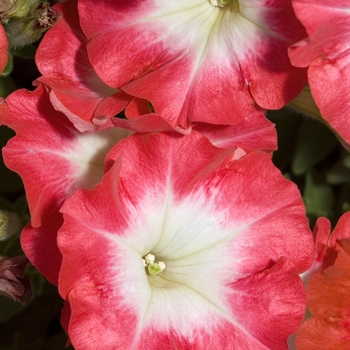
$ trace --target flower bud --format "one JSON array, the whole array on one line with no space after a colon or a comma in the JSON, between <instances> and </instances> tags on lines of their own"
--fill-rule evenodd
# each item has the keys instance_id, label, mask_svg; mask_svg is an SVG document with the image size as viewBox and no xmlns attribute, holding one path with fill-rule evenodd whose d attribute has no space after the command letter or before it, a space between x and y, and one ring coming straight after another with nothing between
<instances>
[{"instance_id":1,"label":"flower bud","mask_svg":"<svg viewBox=\"0 0 350 350\"><path fill-rule=\"evenodd\" d=\"M21 18L25 17L29 15L31 11L33 6L37 6L38 2L38 0L2 0L0 3L0 20L4 23L6 24L9 20L10 19L15 17L17 18Z\"/></svg>"},{"instance_id":2,"label":"flower bud","mask_svg":"<svg viewBox=\"0 0 350 350\"><path fill-rule=\"evenodd\" d=\"M25 255L21 255L16 257L8 258L0 257L0 294L22 303L24 302L24 297L27 296L31 297L32 294L30 282L27 276L24 275L24 268L30 264L28 260Z\"/></svg>"},{"instance_id":3,"label":"flower bud","mask_svg":"<svg viewBox=\"0 0 350 350\"><path fill-rule=\"evenodd\" d=\"M45 32L54 24L59 17L59 13L50 7L49 2L42 3L32 0L31 6L26 4L25 8L12 14L11 11L7 13L6 21L3 21L8 39L10 48L19 48L37 41L42 35Z\"/></svg>"},{"instance_id":4,"label":"flower bud","mask_svg":"<svg viewBox=\"0 0 350 350\"><path fill-rule=\"evenodd\" d=\"M17 213L13 212L0 210L0 241L2 241L6 240L15 235L18 234L21 228L21 221Z\"/></svg>"}]
</instances>

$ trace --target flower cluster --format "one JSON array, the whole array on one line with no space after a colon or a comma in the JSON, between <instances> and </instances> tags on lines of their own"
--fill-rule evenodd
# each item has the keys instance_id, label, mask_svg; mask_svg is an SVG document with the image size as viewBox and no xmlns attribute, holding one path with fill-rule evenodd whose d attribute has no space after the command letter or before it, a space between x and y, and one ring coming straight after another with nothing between
<instances>
[{"instance_id":1,"label":"flower cluster","mask_svg":"<svg viewBox=\"0 0 350 350\"><path fill-rule=\"evenodd\" d=\"M6 166L21 176L25 188L31 219L21 232L21 245L30 262L55 286L66 303L62 315L62 323L75 349L286 349L289 336L296 332L304 317L307 303L303 278L316 274L307 288L312 288L319 272L326 268L345 268L342 261L332 267L334 252L342 249L338 259L348 259L350 233L342 229L342 241L329 245L318 236L315 244L297 185L285 178L272 162L272 154L277 148L276 128L265 116L267 110L282 108L297 97L308 83L324 119L345 143L350 143L350 129L344 112L350 101L344 97L340 110L336 103L338 85L348 88L348 81L342 77L347 67L348 8L344 0L340 8L331 11L332 0L292 0L167 0L70 0L55 5L51 10L58 20L43 37L34 58L41 75L34 81L35 91L16 90L0 106L0 122L17 132L2 151ZM311 319L302 325L296 344L304 342ZM0 50L7 51L7 41L0 31ZM329 79L333 85L325 91L324 86ZM310 14L309 6L318 15Z\"/></svg>"}]
</instances>

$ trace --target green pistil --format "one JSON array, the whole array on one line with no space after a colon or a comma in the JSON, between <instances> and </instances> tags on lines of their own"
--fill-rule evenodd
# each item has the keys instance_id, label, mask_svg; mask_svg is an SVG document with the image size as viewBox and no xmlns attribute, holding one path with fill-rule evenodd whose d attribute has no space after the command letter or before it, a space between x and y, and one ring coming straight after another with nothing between
<instances>
[{"instance_id":1,"label":"green pistil","mask_svg":"<svg viewBox=\"0 0 350 350\"><path fill-rule=\"evenodd\" d=\"M148 265L148 270L151 275L156 275L160 273L162 271L160 265L158 263L154 263L150 265Z\"/></svg>"},{"instance_id":2,"label":"green pistil","mask_svg":"<svg viewBox=\"0 0 350 350\"><path fill-rule=\"evenodd\" d=\"M142 260L144 267L147 267L147 269L150 275L156 275L162 272L166 267L165 263L160 261L159 262L155 262L155 256L152 254L150 253L146 255Z\"/></svg>"}]
</instances>

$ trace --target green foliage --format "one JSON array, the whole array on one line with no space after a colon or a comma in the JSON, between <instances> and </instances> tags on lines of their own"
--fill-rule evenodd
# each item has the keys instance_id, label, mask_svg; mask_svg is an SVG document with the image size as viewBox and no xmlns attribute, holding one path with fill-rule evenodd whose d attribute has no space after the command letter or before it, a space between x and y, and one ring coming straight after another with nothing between
<instances>
[{"instance_id":1,"label":"green foliage","mask_svg":"<svg viewBox=\"0 0 350 350\"><path fill-rule=\"evenodd\" d=\"M275 123L278 135L278 151L274 153L273 160L276 166L291 180L297 184L301 192L306 208L306 212L312 227L319 216L325 216L329 218L334 226L342 214L350 209L350 156L332 132L322 123L315 119L303 117L298 113L285 108L278 111L269 111L267 117Z\"/></svg>"}]
</instances>

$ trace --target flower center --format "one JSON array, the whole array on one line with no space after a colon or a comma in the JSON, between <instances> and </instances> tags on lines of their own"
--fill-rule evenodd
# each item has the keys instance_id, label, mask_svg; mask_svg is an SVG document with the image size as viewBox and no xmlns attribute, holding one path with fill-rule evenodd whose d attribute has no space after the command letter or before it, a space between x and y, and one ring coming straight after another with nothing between
<instances>
[{"instance_id":1,"label":"flower center","mask_svg":"<svg viewBox=\"0 0 350 350\"><path fill-rule=\"evenodd\" d=\"M153 254L149 253L143 258L142 259L143 264L146 269L147 266L147 270L150 275L156 275L162 272L166 267L165 263L161 261L156 262L155 260L155 256Z\"/></svg>"},{"instance_id":2,"label":"flower center","mask_svg":"<svg viewBox=\"0 0 350 350\"><path fill-rule=\"evenodd\" d=\"M231 0L209 0L210 5L218 7L223 7Z\"/></svg>"}]
</instances>

